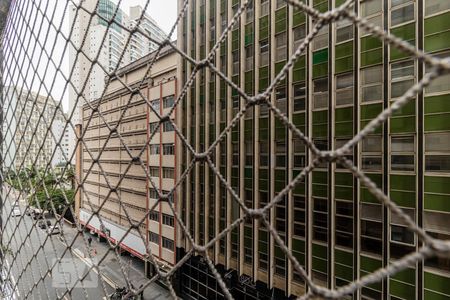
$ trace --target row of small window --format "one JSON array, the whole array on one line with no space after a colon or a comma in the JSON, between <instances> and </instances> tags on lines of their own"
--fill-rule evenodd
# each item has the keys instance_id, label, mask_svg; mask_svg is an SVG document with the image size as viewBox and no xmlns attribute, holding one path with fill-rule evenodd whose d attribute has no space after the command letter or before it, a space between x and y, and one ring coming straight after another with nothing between
<instances>
[{"instance_id":1,"label":"row of small window","mask_svg":"<svg viewBox=\"0 0 450 300\"><path fill-rule=\"evenodd\" d=\"M415 0L391 0L390 2L391 6L390 11L390 26L399 26L406 23L414 21L415 17L414 13L415 11L414 6ZM361 0L361 16L367 18L370 23L383 28L382 18L383 8L383 0ZM429 6L432 1L427 1L425 6Z\"/></svg>"},{"instance_id":2,"label":"row of small window","mask_svg":"<svg viewBox=\"0 0 450 300\"><path fill-rule=\"evenodd\" d=\"M174 105L175 101L174 95L168 95L170 96L163 97L163 107L164 109L172 107ZM155 110L158 111L159 111L160 107L160 99L154 99L156 100L151 100L150 103Z\"/></svg>"},{"instance_id":3,"label":"row of small window","mask_svg":"<svg viewBox=\"0 0 450 300\"><path fill-rule=\"evenodd\" d=\"M366 68L361 70L361 103L382 101L383 97L383 65ZM407 90L413 86L415 81L415 62L409 60L391 64L391 99L395 99L405 94ZM353 73L345 73L347 74L337 75L335 84L336 102L336 107L353 104L353 92L354 82ZM322 78L313 81L313 109L328 108L328 78ZM437 78L425 89L425 93L428 94L450 91L450 75L445 75ZM301 98L304 94L304 90L300 92L302 85L296 84L294 87L294 98ZM450 53L437 54L437 57L448 57ZM294 112L295 110L295 101L294 103Z\"/></svg>"},{"instance_id":4,"label":"row of small window","mask_svg":"<svg viewBox=\"0 0 450 300\"><path fill-rule=\"evenodd\" d=\"M162 127L164 132L170 132L174 131L173 123L173 119L172 121L166 121L162 123ZM149 125L149 133L152 134L156 129L159 123L160 122L151 122Z\"/></svg>"},{"instance_id":5,"label":"row of small window","mask_svg":"<svg viewBox=\"0 0 450 300\"><path fill-rule=\"evenodd\" d=\"M168 249L172 251L174 250L174 241L171 239L162 236L162 247ZM155 243L155 244L159 244L160 242L159 235L156 233L150 231L149 234L149 241Z\"/></svg>"},{"instance_id":6,"label":"row of small window","mask_svg":"<svg viewBox=\"0 0 450 300\"><path fill-rule=\"evenodd\" d=\"M163 155L174 155L175 153L175 147L174 143L166 143L162 144L163 151ZM159 144L152 144L150 145L149 146L149 151L150 155L159 155L160 153L160 148L161 148Z\"/></svg>"},{"instance_id":7,"label":"row of small window","mask_svg":"<svg viewBox=\"0 0 450 300\"><path fill-rule=\"evenodd\" d=\"M450 132L440 132L436 133L425 133L425 171L432 172L450 172ZM409 171L413 172L415 169L415 140L414 136L391 136L390 163L392 171ZM362 169L369 171L382 171L382 136L369 136L362 140Z\"/></svg>"},{"instance_id":8,"label":"row of small window","mask_svg":"<svg viewBox=\"0 0 450 300\"><path fill-rule=\"evenodd\" d=\"M391 0L390 25L393 26L398 26L415 20L414 11L415 0ZM367 18L369 22L382 28L383 26L382 22L383 0L361 0L361 16ZM450 9L450 1L434 0L425 0L425 17L445 11Z\"/></svg>"},{"instance_id":9,"label":"row of small window","mask_svg":"<svg viewBox=\"0 0 450 300\"><path fill-rule=\"evenodd\" d=\"M361 79L362 83L361 90L361 102L372 102L381 101L383 96L383 85L382 78L383 70L382 65L361 70ZM415 78L414 67L414 61L406 61L402 62L391 64L391 99L397 98L403 95L414 83ZM335 88L336 98L336 107L344 106L353 104L353 99L354 77L353 73L347 73L336 76ZM322 78L313 81L313 109L324 109L328 108L328 78ZM294 112L305 110L305 83L295 83L293 87L294 102L293 106ZM450 76L441 76L434 81L426 90L427 94L440 92L450 90ZM286 112L286 87L278 87L275 94L277 102L277 106L282 112ZM262 110L261 115L267 113L267 110Z\"/></svg>"},{"instance_id":10,"label":"row of small window","mask_svg":"<svg viewBox=\"0 0 450 300\"><path fill-rule=\"evenodd\" d=\"M162 213L162 223L169 226L174 227L174 217L170 215ZM149 213L149 219L154 221L159 222L160 220L160 213L157 211L154 210Z\"/></svg>"},{"instance_id":11,"label":"row of small window","mask_svg":"<svg viewBox=\"0 0 450 300\"><path fill-rule=\"evenodd\" d=\"M370 253L381 256L383 241L382 206L377 204L361 203L360 209L361 235L361 251ZM416 244L415 235L402 220L396 214L391 214L390 229L390 256L393 258L399 258L413 251ZM313 240L324 243L328 242L328 199L313 198L313 223L312 228ZM348 203L349 208L343 213L350 216L346 218L340 218L336 206L336 219L335 224L336 234L335 239L337 245L353 248L352 233L353 232L352 207L353 203ZM424 211L424 228L432 235L442 239L448 239L448 235L449 221L448 214L438 212ZM296 236L304 237L304 222L294 223L294 232ZM414 222L415 218L415 209L407 208L402 208L403 212L409 216ZM298 226L300 231L295 231ZM449 267L448 262L445 268Z\"/></svg>"},{"instance_id":12,"label":"row of small window","mask_svg":"<svg viewBox=\"0 0 450 300\"><path fill-rule=\"evenodd\" d=\"M162 177L164 178L173 179L175 175L175 171L174 168L170 167L162 167ZM153 177L159 177L159 173L161 168L157 166L150 166L149 169L149 175Z\"/></svg>"}]
</instances>

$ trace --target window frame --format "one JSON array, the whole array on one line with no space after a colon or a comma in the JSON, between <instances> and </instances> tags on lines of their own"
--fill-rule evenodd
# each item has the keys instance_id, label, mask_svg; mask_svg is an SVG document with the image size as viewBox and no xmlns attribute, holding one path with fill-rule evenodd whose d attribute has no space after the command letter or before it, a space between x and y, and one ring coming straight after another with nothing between
<instances>
[{"instance_id":1,"label":"window frame","mask_svg":"<svg viewBox=\"0 0 450 300\"><path fill-rule=\"evenodd\" d=\"M360 77L361 81L359 103L362 104L371 103L369 104L383 102L383 64L379 65L376 65L367 67L360 69ZM365 98L364 95L364 90L368 88L375 88L373 87L378 87L382 90L381 91L380 99L372 100L362 100ZM376 81L368 83L363 83L365 82L364 77L365 77L363 73L371 69L374 70L377 68L381 69L378 71L380 72L374 72L381 74L381 77L379 81Z\"/></svg>"},{"instance_id":2,"label":"window frame","mask_svg":"<svg viewBox=\"0 0 450 300\"><path fill-rule=\"evenodd\" d=\"M407 82L412 80L413 81L412 85L407 85L409 86L413 86L416 82L416 70L417 68L415 60L407 59L393 62L392 61L389 65L389 78L390 82L389 87L389 98L391 103L396 101L395 100L402 97L406 91L401 95L399 96L393 97L392 93L394 84L399 83ZM394 69L395 64L396 65L400 65L406 63L410 63L412 62L412 68L413 70L412 75L410 74L394 78L393 73L394 71L403 70L411 67L411 65L406 67L403 67L399 69Z\"/></svg>"},{"instance_id":3,"label":"window frame","mask_svg":"<svg viewBox=\"0 0 450 300\"><path fill-rule=\"evenodd\" d=\"M343 73L335 75L334 86L334 91L335 95L334 99L335 103L335 107L350 107L354 105L354 73L352 72L345 72L347 73ZM351 103L338 104L338 93L343 93L348 91L351 91ZM338 88L338 77L340 77L349 76L350 75L352 84L343 88Z\"/></svg>"},{"instance_id":4,"label":"window frame","mask_svg":"<svg viewBox=\"0 0 450 300\"><path fill-rule=\"evenodd\" d=\"M390 171L396 173L406 173L411 174L411 173L415 174L417 168L416 163L417 165L416 158L416 150L417 144L415 135L407 134L409 135L390 135L390 140L389 138L390 145L389 166ZM412 156L413 158L413 169L411 170L399 169L393 169L392 160L393 156ZM393 140L396 139L400 140L403 139L409 139L412 138L413 144L413 149L412 151L400 150L395 150L393 146Z\"/></svg>"},{"instance_id":5,"label":"window frame","mask_svg":"<svg viewBox=\"0 0 450 300\"><path fill-rule=\"evenodd\" d=\"M405 25L416 21L416 2L415 0L411 0L405 3L397 4L399 5L392 6L392 0L391 1L389 11L389 26L391 29L403 26ZM402 9L412 5L413 7L413 18L412 20L408 20L398 23L394 25L392 23L392 12Z\"/></svg>"}]
</instances>

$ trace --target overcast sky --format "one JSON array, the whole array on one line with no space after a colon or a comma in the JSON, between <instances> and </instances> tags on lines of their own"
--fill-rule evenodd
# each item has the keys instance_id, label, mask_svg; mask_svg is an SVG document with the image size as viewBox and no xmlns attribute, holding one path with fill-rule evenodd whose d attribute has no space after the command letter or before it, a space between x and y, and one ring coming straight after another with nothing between
<instances>
[{"instance_id":1,"label":"overcast sky","mask_svg":"<svg viewBox=\"0 0 450 300\"><path fill-rule=\"evenodd\" d=\"M5 65L4 64L6 85L13 85L22 86L44 95L50 94L56 100L62 99L64 110L68 111L68 89L64 90L65 80L41 50L44 49L51 56L51 60L58 66L61 62L61 70L64 75L69 74L69 48L64 53L65 39L60 35L56 35L56 30L42 18L42 13L37 12L36 5L50 19L54 11L51 23L58 27L62 23L62 32L67 36L70 29L68 10L64 10L66 0L19 0L12 3L20 8L13 19L12 28L9 32L4 49ZM147 12L160 26L168 34L176 19L177 13L177 0L151 0ZM121 8L128 15L130 6L140 5L144 7L146 0L122 0ZM171 38L176 40L176 30ZM111 0L118 4L118 0ZM45 88L41 83L45 82ZM35 5L33 9L31 3ZM40 78L35 75L39 74Z\"/></svg>"}]
</instances>

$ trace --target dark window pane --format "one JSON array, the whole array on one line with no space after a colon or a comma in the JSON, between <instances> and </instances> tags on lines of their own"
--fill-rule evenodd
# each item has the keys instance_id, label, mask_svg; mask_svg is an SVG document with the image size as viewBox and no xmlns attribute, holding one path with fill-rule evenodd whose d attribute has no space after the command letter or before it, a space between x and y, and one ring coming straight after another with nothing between
<instances>
[{"instance_id":1,"label":"dark window pane","mask_svg":"<svg viewBox=\"0 0 450 300\"><path fill-rule=\"evenodd\" d=\"M392 170L403 171L414 171L414 155L392 155L391 158L391 168Z\"/></svg>"},{"instance_id":2,"label":"dark window pane","mask_svg":"<svg viewBox=\"0 0 450 300\"><path fill-rule=\"evenodd\" d=\"M396 259L398 259L403 257L415 251L415 247L413 246L402 245L400 244L394 243L390 243L390 257Z\"/></svg>"},{"instance_id":3,"label":"dark window pane","mask_svg":"<svg viewBox=\"0 0 450 300\"><path fill-rule=\"evenodd\" d=\"M394 225L391 225L391 240L394 241L409 244L414 244L414 233L406 228L406 227Z\"/></svg>"},{"instance_id":4,"label":"dark window pane","mask_svg":"<svg viewBox=\"0 0 450 300\"><path fill-rule=\"evenodd\" d=\"M427 155L425 159L426 160L425 165L425 167L426 171L437 172L450 172L450 155Z\"/></svg>"}]
</instances>

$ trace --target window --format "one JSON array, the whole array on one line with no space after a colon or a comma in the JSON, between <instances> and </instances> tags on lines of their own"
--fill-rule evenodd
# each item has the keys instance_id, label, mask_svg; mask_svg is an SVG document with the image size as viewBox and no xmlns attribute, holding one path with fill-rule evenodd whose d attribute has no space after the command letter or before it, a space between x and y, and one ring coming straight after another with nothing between
<instances>
[{"instance_id":1,"label":"window","mask_svg":"<svg viewBox=\"0 0 450 300\"><path fill-rule=\"evenodd\" d=\"M268 158L269 160L268 153L268 143L263 141L260 141L260 146L259 161L261 166L267 166L268 164Z\"/></svg>"},{"instance_id":2,"label":"window","mask_svg":"<svg viewBox=\"0 0 450 300\"><path fill-rule=\"evenodd\" d=\"M239 166L239 143L234 142L231 144L232 152L232 165L235 166Z\"/></svg>"},{"instance_id":3,"label":"window","mask_svg":"<svg viewBox=\"0 0 450 300\"><path fill-rule=\"evenodd\" d=\"M313 239L318 241L327 242L328 240L328 204L327 199L313 198Z\"/></svg>"},{"instance_id":4,"label":"window","mask_svg":"<svg viewBox=\"0 0 450 300\"><path fill-rule=\"evenodd\" d=\"M448 72L447 74L441 75L433 80L431 81L430 85L425 88L425 94L427 95L437 93L441 93L443 92L448 93L450 90L450 75ZM443 59L444 58L450 57L450 52L444 52L437 55L433 55L437 58ZM426 66L426 71L424 72L428 73L431 72L431 68L427 65Z\"/></svg>"},{"instance_id":5,"label":"window","mask_svg":"<svg viewBox=\"0 0 450 300\"><path fill-rule=\"evenodd\" d=\"M306 223L305 214L305 196L293 195L294 207L294 235L297 236L301 237L305 237L306 232L305 221Z\"/></svg>"},{"instance_id":6,"label":"window","mask_svg":"<svg viewBox=\"0 0 450 300\"><path fill-rule=\"evenodd\" d=\"M159 244L159 235L156 233L150 231L149 234L149 241L154 243Z\"/></svg>"},{"instance_id":7,"label":"window","mask_svg":"<svg viewBox=\"0 0 450 300\"><path fill-rule=\"evenodd\" d=\"M293 89L294 100L293 107L294 112L300 111L304 111L305 109L305 101L306 91L305 84L303 81L302 83L294 84Z\"/></svg>"},{"instance_id":8,"label":"window","mask_svg":"<svg viewBox=\"0 0 450 300\"><path fill-rule=\"evenodd\" d=\"M248 3L248 4L246 12L246 21L247 23L251 21L252 21L254 14L254 10L253 1L251 0Z\"/></svg>"},{"instance_id":9,"label":"window","mask_svg":"<svg viewBox=\"0 0 450 300\"><path fill-rule=\"evenodd\" d=\"M162 247L170 250L173 251L174 247L174 241L163 236L162 239Z\"/></svg>"},{"instance_id":10,"label":"window","mask_svg":"<svg viewBox=\"0 0 450 300\"><path fill-rule=\"evenodd\" d=\"M276 88L275 92L276 104L277 108L283 113L286 114L286 87L282 86L284 87L280 87Z\"/></svg>"},{"instance_id":11,"label":"window","mask_svg":"<svg viewBox=\"0 0 450 300\"><path fill-rule=\"evenodd\" d=\"M264 66L268 65L269 61L269 47L268 40L265 40L260 42L260 66Z\"/></svg>"},{"instance_id":12,"label":"window","mask_svg":"<svg viewBox=\"0 0 450 300\"><path fill-rule=\"evenodd\" d=\"M155 221L159 222L159 216L160 216L159 212L152 210L154 211L150 211L149 214L149 219Z\"/></svg>"},{"instance_id":13,"label":"window","mask_svg":"<svg viewBox=\"0 0 450 300\"><path fill-rule=\"evenodd\" d=\"M299 139L294 139L293 142L294 157L293 160L294 168L304 168L306 164L305 149L305 145L303 141Z\"/></svg>"},{"instance_id":14,"label":"window","mask_svg":"<svg viewBox=\"0 0 450 300\"><path fill-rule=\"evenodd\" d=\"M414 171L415 167L415 155L414 157L415 149L415 144L413 136L408 136L396 137L392 136L391 139L391 170L396 171Z\"/></svg>"},{"instance_id":15,"label":"window","mask_svg":"<svg viewBox=\"0 0 450 300\"><path fill-rule=\"evenodd\" d=\"M149 191L149 198L155 199L159 199L159 196L158 191L152 188L150 188Z\"/></svg>"},{"instance_id":16,"label":"window","mask_svg":"<svg viewBox=\"0 0 450 300\"><path fill-rule=\"evenodd\" d=\"M174 178L174 168L168 167L164 167L162 168L163 178L167 178L172 179Z\"/></svg>"},{"instance_id":17,"label":"window","mask_svg":"<svg viewBox=\"0 0 450 300\"><path fill-rule=\"evenodd\" d=\"M335 139L335 149L338 149L344 146L350 140L346 139ZM353 161L353 148L349 148L351 149L347 152L346 151L345 157L350 160ZM336 167L343 168L338 162L336 165Z\"/></svg>"},{"instance_id":18,"label":"window","mask_svg":"<svg viewBox=\"0 0 450 300\"><path fill-rule=\"evenodd\" d=\"M347 41L353 39L353 26L351 21L347 19L343 19L343 20L338 21L336 25L336 43L339 43Z\"/></svg>"},{"instance_id":19,"label":"window","mask_svg":"<svg viewBox=\"0 0 450 300\"><path fill-rule=\"evenodd\" d=\"M448 235L450 234L450 214L444 212L424 211L423 227L426 231L430 231L442 233Z\"/></svg>"},{"instance_id":20,"label":"window","mask_svg":"<svg viewBox=\"0 0 450 300\"><path fill-rule=\"evenodd\" d=\"M313 45L312 44L313 50L313 51L328 47L328 25L326 25L321 28L316 36L312 41Z\"/></svg>"},{"instance_id":21,"label":"window","mask_svg":"<svg viewBox=\"0 0 450 300\"><path fill-rule=\"evenodd\" d=\"M409 61L404 61L396 63L391 64L391 99L394 99L403 96L410 87L414 85L414 72L415 68L414 65L414 61L407 60Z\"/></svg>"},{"instance_id":22,"label":"window","mask_svg":"<svg viewBox=\"0 0 450 300\"><path fill-rule=\"evenodd\" d=\"M347 74L337 75L336 78L336 106L352 105L353 103L353 84L354 82L353 73L349 73Z\"/></svg>"},{"instance_id":23,"label":"window","mask_svg":"<svg viewBox=\"0 0 450 300\"><path fill-rule=\"evenodd\" d=\"M286 166L286 145L284 141L277 141L275 147L276 163L276 167L280 167L282 168Z\"/></svg>"},{"instance_id":24,"label":"window","mask_svg":"<svg viewBox=\"0 0 450 300\"><path fill-rule=\"evenodd\" d=\"M439 132L435 133L425 133L425 170L429 172L450 172L450 132Z\"/></svg>"},{"instance_id":25,"label":"window","mask_svg":"<svg viewBox=\"0 0 450 300\"><path fill-rule=\"evenodd\" d=\"M169 226L174 227L174 217L170 215L166 214L162 214L162 222L164 225L168 225Z\"/></svg>"},{"instance_id":26,"label":"window","mask_svg":"<svg viewBox=\"0 0 450 300\"><path fill-rule=\"evenodd\" d=\"M317 79L313 81L313 108L316 109L327 108L328 106L328 78L325 78L321 79Z\"/></svg>"},{"instance_id":27,"label":"window","mask_svg":"<svg viewBox=\"0 0 450 300\"><path fill-rule=\"evenodd\" d=\"M434 14L443 12L450 9L450 1L434 0L426 0L425 3L425 16L428 16Z\"/></svg>"},{"instance_id":28,"label":"window","mask_svg":"<svg viewBox=\"0 0 450 300\"><path fill-rule=\"evenodd\" d=\"M159 167L154 167L150 166L149 169L149 175L153 177L159 177Z\"/></svg>"},{"instance_id":29,"label":"window","mask_svg":"<svg viewBox=\"0 0 450 300\"><path fill-rule=\"evenodd\" d=\"M282 7L286 5L286 1L284 0L276 0L276 7L277 9Z\"/></svg>"},{"instance_id":30,"label":"window","mask_svg":"<svg viewBox=\"0 0 450 300\"><path fill-rule=\"evenodd\" d=\"M391 26L396 26L414 20L414 1L412 0L392 0L391 3Z\"/></svg>"},{"instance_id":31,"label":"window","mask_svg":"<svg viewBox=\"0 0 450 300\"><path fill-rule=\"evenodd\" d=\"M160 145L158 144L151 144L150 146L149 144L149 149L150 155L159 155L160 153Z\"/></svg>"},{"instance_id":32,"label":"window","mask_svg":"<svg viewBox=\"0 0 450 300\"><path fill-rule=\"evenodd\" d=\"M349 248L353 248L353 206L352 202L342 201L336 201L335 225L336 233L336 245L337 245Z\"/></svg>"},{"instance_id":33,"label":"window","mask_svg":"<svg viewBox=\"0 0 450 300\"><path fill-rule=\"evenodd\" d=\"M366 136L362 141L362 151L365 152L381 152L382 150L382 140L381 136Z\"/></svg>"},{"instance_id":34,"label":"window","mask_svg":"<svg viewBox=\"0 0 450 300\"><path fill-rule=\"evenodd\" d=\"M275 59L277 62L286 59L286 50L287 52L286 43L286 32L283 32L275 36L276 51L275 55Z\"/></svg>"},{"instance_id":35,"label":"window","mask_svg":"<svg viewBox=\"0 0 450 300\"><path fill-rule=\"evenodd\" d=\"M434 238L442 240L450 240L450 214L445 212L424 211L423 218L423 227L429 235L430 235ZM450 271L450 258L444 256L440 256L429 259L425 262L425 266L429 268L434 268L440 271L444 270L448 272Z\"/></svg>"},{"instance_id":36,"label":"window","mask_svg":"<svg viewBox=\"0 0 450 300\"><path fill-rule=\"evenodd\" d=\"M267 15L268 15L269 11L269 0L261 0L260 15L261 17Z\"/></svg>"},{"instance_id":37,"label":"window","mask_svg":"<svg viewBox=\"0 0 450 300\"><path fill-rule=\"evenodd\" d=\"M253 69L253 60L254 52L253 45L250 45L245 48L245 71L249 71Z\"/></svg>"},{"instance_id":38,"label":"window","mask_svg":"<svg viewBox=\"0 0 450 300\"><path fill-rule=\"evenodd\" d=\"M169 95L171 96L167 96L163 98L163 108L169 108L173 106L175 102L174 95Z\"/></svg>"},{"instance_id":39,"label":"window","mask_svg":"<svg viewBox=\"0 0 450 300\"><path fill-rule=\"evenodd\" d=\"M173 148L175 148L173 143L168 143L170 144L163 144L163 155L174 155L175 153L175 149Z\"/></svg>"},{"instance_id":40,"label":"window","mask_svg":"<svg viewBox=\"0 0 450 300\"><path fill-rule=\"evenodd\" d=\"M251 140L246 140L245 142L244 140L245 150L245 163L247 166L251 166L253 162L253 141Z\"/></svg>"},{"instance_id":41,"label":"window","mask_svg":"<svg viewBox=\"0 0 450 300\"><path fill-rule=\"evenodd\" d=\"M239 66L239 51L237 50L233 52L232 53L232 74L235 75L239 74L240 69Z\"/></svg>"},{"instance_id":42,"label":"window","mask_svg":"<svg viewBox=\"0 0 450 300\"><path fill-rule=\"evenodd\" d=\"M150 102L151 106L155 109L153 110L159 111L160 109L160 100L158 99L154 100L153 100Z\"/></svg>"},{"instance_id":43,"label":"window","mask_svg":"<svg viewBox=\"0 0 450 300\"><path fill-rule=\"evenodd\" d=\"M174 129L173 125L171 121L165 121L163 124L163 131L166 132L170 132L174 131Z\"/></svg>"},{"instance_id":44,"label":"window","mask_svg":"<svg viewBox=\"0 0 450 300\"><path fill-rule=\"evenodd\" d=\"M379 136L368 136L362 140L362 169L368 171L381 171L382 167L382 153L381 155L382 147L382 138Z\"/></svg>"},{"instance_id":45,"label":"window","mask_svg":"<svg viewBox=\"0 0 450 300\"><path fill-rule=\"evenodd\" d=\"M381 101L383 96L382 82L382 78L383 70L382 65L379 66L371 67L361 70L361 102L366 102Z\"/></svg>"},{"instance_id":46,"label":"window","mask_svg":"<svg viewBox=\"0 0 450 300\"><path fill-rule=\"evenodd\" d=\"M382 249L383 226L382 221L382 206L378 204L360 203L360 219L361 235L360 239L361 245L361 251L381 256L383 250Z\"/></svg>"},{"instance_id":47,"label":"window","mask_svg":"<svg viewBox=\"0 0 450 300\"><path fill-rule=\"evenodd\" d=\"M393 213L391 213L391 237L390 235L391 242L413 245L415 244L415 236L413 232L409 230L406 224L400 217ZM403 213L407 215L414 221L415 219L415 209L411 208L407 208L401 207Z\"/></svg>"},{"instance_id":48,"label":"window","mask_svg":"<svg viewBox=\"0 0 450 300\"><path fill-rule=\"evenodd\" d=\"M293 52L295 52L301 44L303 41L306 35L306 24L301 24L303 25L298 26L293 29Z\"/></svg>"},{"instance_id":49,"label":"window","mask_svg":"<svg viewBox=\"0 0 450 300\"><path fill-rule=\"evenodd\" d=\"M154 131L155 131L158 126L159 122L153 122L149 124L149 131L151 135Z\"/></svg>"}]
</instances>

